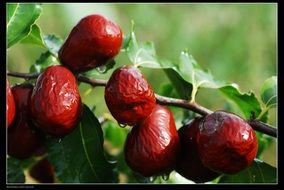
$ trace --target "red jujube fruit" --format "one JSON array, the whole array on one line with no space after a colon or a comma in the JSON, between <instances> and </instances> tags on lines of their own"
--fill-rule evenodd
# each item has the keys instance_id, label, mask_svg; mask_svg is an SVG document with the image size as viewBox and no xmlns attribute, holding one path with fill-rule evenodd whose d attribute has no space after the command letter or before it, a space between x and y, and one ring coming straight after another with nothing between
<instances>
[{"instance_id":1,"label":"red jujube fruit","mask_svg":"<svg viewBox=\"0 0 284 190\"><path fill-rule=\"evenodd\" d=\"M213 171L203 165L198 153L198 148L197 150L198 143L199 129L199 125L202 120L202 118L196 118L192 120L187 124L181 127L178 131L179 136L181 145L181 150L176 166L176 171L181 175L184 177L197 183L202 183L213 180L214 179L220 175L220 174Z\"/></svg>"},{"instance_id":2,"label":"red jujube fruit","mask_svg":"<svg viewBox=\"0 0 284 190\"><path fill-rule=\"evenodd\" d=\"M223 173L231 174L235 174L251 165L257 153L258 147L256 135L254 131L248 123L244 120L238 116L234 114L222 111L217 111L213 113L206 116L200 125L200 132L198 146L198 150L202 161L205 166L215 171Z\"/></svg>"},{"instance_id":3,"label":"red jujube fruit","mask_svg":"<svg viewBox=\"0 0 284 190\"><path fill-rule=\"evenodd\" d=\"M14 95L17 112L15 116L15 119L11 126L8 129L8 153L9 155L19 159L25 159L31 156L44 144L45 140L45 134L35 126L32 122L30 112L30 99L33 88L32 84L23 84L12 87L12 92Z\"/></svg>"},{"instance_id":4,"label":"red jujube fruit","mask_svg":"<svg viewBox=\"0 0 284 190\"><path fill-rule=\"evenodd\" d=\"M163 106L156 105L151 114L139 125L133 127L131 131L128 135L125 143L124 150L125 158L126 162L130 168L134 171L139 173L146 177L163 174L171 171L175 166L176 160L180 150L180 146L179 137L176 128L173 116L170 110Z\"/></svg>"},{"instance_id":5,"label":"red jujube fruit","mask_svg":"<svg viewBox=\"0 0 284 190\"><path fill-rule=\"evenodd\" d=\"M79 121L81 115L82 109L82 105L80 96L75 77L68 69L62 66L57 65L48 67L45 71L41 73L37 80L32 94L31 101L31 109L33 118L38 127L50 135L56 137L62 137L70 133L75 127Z\"/></svg>"},{"instance_id":6,"label":"red jujube fruit","mask_svg":"<svg viewBox=\"0 0 284 190\"><path fill-rule=\"evenodd\" d=\"M136 68L132 66L123 66L114 71L109 80L105 88L105 99L107 106L109 110L113 116L119 123L123 124L127 124L131 126L135 125L143 121L152 111L155 106L156 101L154 92L153 92L152 88L145 79L140 71Z\"/></svg>"},{"instance_id":7,"label":"red jujube fruit","mask_svg":"<svg viewBox=\"0 0 284 190\"><path fill-rule=\"evenodd\" d=\"M110 60L114 58L119 52L122 44L122 32L119 26L104 17L100 15L93 14L85 17L78 22L77 24L72 30L64 43L60 49L58 53L59 59L62 64L67 67L71 70L76 73L83 72L105 64Z\"/></svg>"},{"instance_id":8,"label":"red jujube fruit","mask_svg":"<svg viewBox=\"0 0 284 190\"><path fill-rule=\"evenodd\" d=\"M52 165L48 159L45 158L41 160L32 167L29 172L30 176L37 180L38 182L43 183L54 183L55 181L55 173L53 165Z\"/></svg>"},{"instance_id":9,"label":"red jujube fruit","mask_svg":"<svg viewBox=\"0 0 284 190\"><path fill-rule=\"evenodd\" d=\"M6 101L7 99L6 108L6 112L7 122L6 127L9 127L13 121L15 116L15 104L14 97L11 91L10 85L8 79L6 82Z\"/></svg>"}]
</instances>

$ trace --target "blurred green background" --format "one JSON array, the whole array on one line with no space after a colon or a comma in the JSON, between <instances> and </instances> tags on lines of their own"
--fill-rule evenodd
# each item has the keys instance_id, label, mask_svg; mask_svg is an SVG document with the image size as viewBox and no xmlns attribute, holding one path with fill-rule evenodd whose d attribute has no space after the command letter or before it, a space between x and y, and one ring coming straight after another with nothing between
<instances>
[{"instance_id":1,"label":"blurred green background","mask_svg":"<svg viewBox=\"0 0 284 190\"><path fill-rule=\"evenodd\" d=\"M37 22L44 34L54 34L65 39L71 30L81 18L90 14L101 14L118 24L126 35L130 33L132 19L135 23L135 29L138 41L153 41L155 45L158 56L173 61L177 61L181 51L187 48L202 67L210 70L216 79L238 83L242 92L254 91L258 97L261 84L270 76L277 75L277 4L240 4L146 4L131 4L89 3L47 4L43 3L43 12ZM22 72L29 72L30 67L44 50L32 45L17 44L8 51L8 70ZM96 106L95 115L99 116L108 111L103 98L104 89L99 87L92 89L87 84L81 84L80 89L83 101L91 107ZM225 99L222 94L215 90L201 89L197 97L197 102L206 107L213 110L223 109L225 105ZM150 69L141 69L154 88L156 93L162 85L170 82L164 72ZM276 151L277 143L274 142L262 155L262 159L273 166L277 166ZM122 52L116 59L117 63L115 67L131 63ZM269 123L275 126L277 113L275 108L270 113ZM97 78L108 79L113 70L111 70L105 74L98 76ZM13 85L24 80L8 77Z\"/></svg>"}]
</instances>

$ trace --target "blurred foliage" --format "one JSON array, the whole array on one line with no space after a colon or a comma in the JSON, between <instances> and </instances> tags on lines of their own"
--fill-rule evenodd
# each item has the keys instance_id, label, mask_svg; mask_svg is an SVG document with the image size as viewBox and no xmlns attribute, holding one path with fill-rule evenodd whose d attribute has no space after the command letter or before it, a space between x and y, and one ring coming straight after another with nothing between
<instances>
[{"instance_id":1,"label":"blurred foliage","mask_svg":"<svg viewBox=\"0 0 284 190\"><path fill-rule=\"evenodd\" d=\"M80 19L89 14L102 14L118 24L122 29L125 35L129 34L131 30L131 20L135 21L136 36L139 41L153 41L159 57L168 59L174 62L178 62L180 52L187 48L202 67L210 70L216 79L223 81L230 81L239 84L241 91L246 92L251 90L260 98L259 92L264 81L271 76L276 75L277 53L276 45L277 35L277 4L271 4L156 4L118 4L75 3L62 4L42 4L43 8L42 14L36 22L44 34L55 34L63 39L67 37L72 28ZM31 66L46 50L40 47L26 44L18 44L8 50L8 63L7 68L12 71L23 72L29 72ZM225 98L220 92L210 89L202 89L197 93L196 101L202 105L212 110L228 109L237 112L241 111L237 107L227 102ZM81 83L79 88L83 102L90 107L96 106L95 112L96 116L101 116L108 110L104 101L104 89L99 87L93 88L86 84ZM156 92L165 95L175 97L177 93L169 87L170 81L167 77L166 73L161 70L142 68L141 70ZM269 145L259 157L272 166L277 166L276 149L277 144L273 138L273 143ZM119 54L115 59L116 65L106 73L95 76L97 78L108 79L114 69L121 65L131 64L125 54ZM174 113L178 129L182 123L183 113L180 108L170 107ZM268 123L277 125L276 119L277 109L270 109ZM121 133L120 138L111 145L117 148L122 146L121 142L125 137L124 130L118 129ZM108 139L113 139L114 135L108 132L108 128L113 128L115 124L108 124L104 131ZM8 77L12 84L23 82L23 79ZM125 174L130 171L126 167ZM177 177L176 184L181 177ZM175 172L170 176L176 176Z\"/></svg>"},{"instance_id":2,"label":"blurred foliage","mask_svg":"<svg viewBox=\"0 0 284 190\"><path fill-rule=\"evenodd\" d=\"M137 38L143 41L149 40L154 42L159 56L174 61L178 61L178 57L182 49L188 48L198 62L202 67L210 69L217 79L226 81L230 80L239 84L242 91L247 91L252 90L258 92L265 79L276 74L276 4L101 4L89 3L77 4L69 3L67 4L43 4L43 12L37 22L44 34L55 34L64 39L65 39L74 25L83 17L89 14L102 14L109 18L120 25L125 34L129 34L131 27L132 18L135 22ZM31 45L26 45L18 44L9 51L8 58L8 68L12 70L16 70L20 72L28 72L29 67L38 57L45 50ZM160 84L168 80L163 72L160 77L151 80L153 70L145 70L145 74L155 89L159 89ZM211 103L210 99L203 98L200 102L211 107L217 103ZM119 64L129 64L127 59L120 55L117 59ZM108 78L111 72L109 71L104 78Z\"/></svg>"}]
</instances>

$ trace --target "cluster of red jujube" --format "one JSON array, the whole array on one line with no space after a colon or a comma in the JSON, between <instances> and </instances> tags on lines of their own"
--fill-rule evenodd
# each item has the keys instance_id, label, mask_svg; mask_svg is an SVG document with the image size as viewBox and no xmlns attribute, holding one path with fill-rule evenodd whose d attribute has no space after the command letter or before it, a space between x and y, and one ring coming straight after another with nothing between
<instances>
[{"instance_id":1,"label":"cluster of red jujube","mask_svg":"<svg viewBox=\"0 0 284 190\"><path fill-rule=\"evenodd\" d=\"M218 111L201 118L197 118L177 131L173 114L167 107L157 104L154 91L138 68L129 65L120 67L113 72L105 87L105 99L107 107L119 124L133 127L127 137L124 148L126 162L132 170L146 177L168 173L174 170L188 179L198 182L210 181L223 173L233 174L243 170L251 164L257 152L257 143L256 136L249 124L238 116L224 111ZM99 15L91 15L82 19L72 30L60 49L58 55L61 65L51 66L44 70L37 79L35 85L26 83L10 87L8 80L6 89L7 101L8 154L19 159L25 159L31 157L38 149L44 145L46 134L56 138L61 138L71 133L80 121L82 113L82 103L75 75L106 64L118 54L122 45L122 32L119 26ZM31 170L31 176L39 176L36 168L44 168L50 173L54 170L48 161L44 160ZM41 176L40 182L54 182L52 174L45 178Z\"/></svg>"}]
</instances>

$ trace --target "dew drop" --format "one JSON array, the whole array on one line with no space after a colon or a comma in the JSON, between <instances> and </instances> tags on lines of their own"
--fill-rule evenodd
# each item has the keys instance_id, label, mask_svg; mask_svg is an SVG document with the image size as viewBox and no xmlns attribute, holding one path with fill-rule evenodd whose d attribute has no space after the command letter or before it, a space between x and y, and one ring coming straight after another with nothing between
<instances>
[{"instance_id":1,"label":"dew drop","mask_svg":"<svg viewBox=\"0 0 284 190\"><path fill-rule=\"evenodd\" d=\"M128 125L126 124L118 123L120 124L118 125L122 128L124 128Z\"/></svg>"},{"instance_id":2,"label":"dew drop","mask_svg":"<svg viewBox=\"0 0 284 190\"><path fill-rule=\"evenodd\" d=\"M165 181L169 180L169 177L170 175L166 173L162 175L162 179Z\"/></svg>"},{"instance_id":3,"label":"dew drop","mask_svg":"<svg viewBox=\"0 0 284 190\"><path fill-rule=\"evenodd\" d=\"M106 66L104 64L103 66L97 67L97 71L100 73L105 73L106 69Z\"/></svg>"},{"instance_id":4,"label":"dew drop","mask_svg":"<svg viewBox=\"0 0 284 190\"><path fill-rule=\"evenodd\" d=\"M156 176L152 176L148 178L148 181L152 183L152 181L153 183L156 178Z\"/></svg>"},{"instance_id":5,"label":"dew drop","mask_svg":"<svg viewBox=\"0 0 284 190\"><path fill-rule=\"evenodd\" d=\"M63 138L59 138L58 141L58 143L61 143L62 139Z\"/></svg>"}]
</instances>

